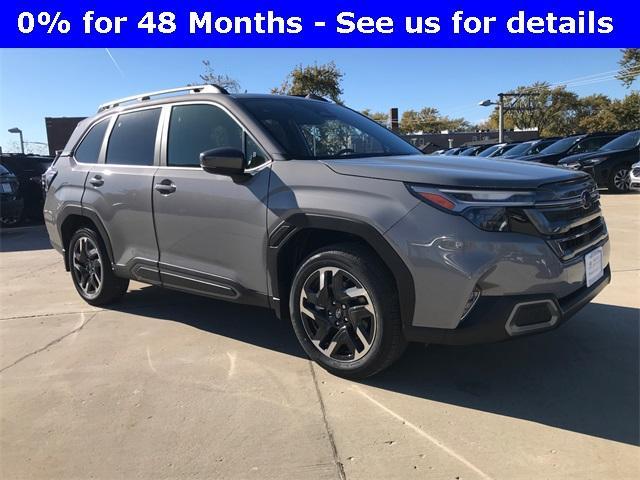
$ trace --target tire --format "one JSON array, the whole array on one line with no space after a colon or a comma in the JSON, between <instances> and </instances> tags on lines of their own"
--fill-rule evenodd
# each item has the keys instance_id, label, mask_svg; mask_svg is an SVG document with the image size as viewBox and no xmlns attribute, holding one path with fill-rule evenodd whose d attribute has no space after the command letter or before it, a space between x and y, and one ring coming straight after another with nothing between
<instances>
[{"instance_id":1,"label":"tire","mask_svg":"<svg viewBox=\"0 0 640 480\"><path fill-rule=\"evenodd\" d=\"M5 228L10 228L20 226L24 222L25 218L25 212L23 207L21 206L18 211L11 212L11 215L6 215L5 212L0 212L0 225Z\"/></svg>"},{"instance_id":2,"label":"tire","mask_svg":"<svg viewBox=\"0 0 640 480\"><path fill-rule=\"evenodd\" d=\"M609 179L608 190L614 193L625 193L629 191L631 182L630 177L630 167L626 165L619 165L614 168Z\"/></svg>"},{"instance_id":3,"label":"tire","mask_svg":"<svg viewBox=\"0 0 640 480\"><path fill-rule=\"evenodd\" d=\"M76 231L69 242L68 257L71 276L75 287L82 298L88 303L95 306L103 306L119 300L126 293L130 280L117 277L112 270L104 243L100 237L93 229L84 227Z\"/></svg>"},{"instance_id":4,"label":"tire","mask_svg":"<svg viewBox=\"0 0 640 480\"><path fill-rule=\"evenodd\" d=\"M388 367L401 356L406 346L402 330L398 293L392 277L385 265L370 250L359 245L346 243L326 247L311 254L299 267L292 284L289 303L293 328L300 343L310 358L332 374L348 378L359 379L369 377Z\"/></svg>"}]
</instances>

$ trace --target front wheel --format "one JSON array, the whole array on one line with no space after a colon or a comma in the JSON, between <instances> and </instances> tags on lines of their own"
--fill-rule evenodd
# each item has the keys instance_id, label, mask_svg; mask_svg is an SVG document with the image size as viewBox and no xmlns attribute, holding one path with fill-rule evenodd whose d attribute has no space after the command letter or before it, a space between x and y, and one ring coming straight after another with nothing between
<instances>
[{"instance_id":1,"label":"front wheel","mask_svg":"<svg viewBox=\"0 0 640 480\"><path fill-rule=\"evenodd\" d=\"M372 375L387 367L401 355L406 345L402 332L398 295L391 273L374 254L359 245L344 244L320 249L303 262L294 278L290 298L290 308L292 324L297 337L309 357L327 370L337 375L352 378L364 378Z\"/></svg>"},{"instance_id":2,"label":"front wheel","mask_svg":"<svg viewBox=\"0 0 640 480\"><path fill-rule=\"evenodd\" d=\"M609 184L609 190L615 193L624 193L629 191L631 182L630 175L630 170L628 166L624 165L620 165L615 167L611 174Z\"/></svg>"},{"instance_id":3,"label":"front wheel","mask_svg":"<svg viewBox=\"0 0 640 480\"><path fill-rule=\"evenodd\" d=\"M128 279L116 277L112 270L106 250L102 241L96 232L89 228L80 228L70 240L68 253L72 279L75 287L82 298L88 303L95 306L105 305L116 301L126 292L129 283Z\"/></svg>"}]
</instances>

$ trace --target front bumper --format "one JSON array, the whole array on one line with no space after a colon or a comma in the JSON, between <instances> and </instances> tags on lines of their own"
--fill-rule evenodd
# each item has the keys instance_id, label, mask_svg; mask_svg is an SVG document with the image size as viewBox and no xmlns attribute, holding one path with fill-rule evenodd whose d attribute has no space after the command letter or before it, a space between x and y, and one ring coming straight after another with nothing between
<instances>
[{"instance_id":1,"label":"front bumper","mask_svg":"<svg viewBox=\"0 0 640 480\"><path fill-rule=\"evenodd\" d=\"M404 332L408 341L439 344L462 345L497 342L520 336L544 332L558 327L574 315L594 298L611 282L611 269L607 265L601 279L589 288L585 286L562 299L550 294L544 295L516 295L500 297L482 297L467 316L456 329L447 329L406 326Z\"/></svg>"},{"instance_id":2,"label":"front bumper","mask_svg":"<svg viewBox=\"0 0 640 480\"><path fill-rule=\"evenodd\" d=\"M409 269L415 290L415 301L410 318L402 318L406 339L436 343L464 343L491 342L534 331L552 328L574 313L577 300L584 291L590 301L608 281L610 246L605 226L604 238L596 237L586 250L563 260L552 248L551 242L538 236L516 233L481 231L464 218L439 211L425 204L420 204L385 234ZM517 325L508 332L505 327L516 306L526 302L539 302L552 309L558 318L549 321L549 325L521 328ZM585 290L585 269L584 254L602 246L605 282L598 282L599 286ZM467 307L476 289L482 294L466 316ZM536 310L542 307L534 305L523 310L533 310L531 322L536 324Z\"/></svg>"}]
</instances>

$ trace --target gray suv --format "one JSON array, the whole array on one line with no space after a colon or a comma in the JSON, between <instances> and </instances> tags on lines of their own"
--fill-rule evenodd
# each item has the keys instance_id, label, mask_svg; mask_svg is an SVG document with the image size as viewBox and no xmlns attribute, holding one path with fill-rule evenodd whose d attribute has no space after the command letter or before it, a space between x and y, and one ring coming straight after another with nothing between
<instances>
[{"instance_id":1,"label":"gray suv","mask_svg":"<svg viewBox=\"0 0 640 480\"><path fill-rule=\"evenodd\" d=\"M44 212L51 243L61 253L78 293L91 305L107 305L125 294L130 279L223 300L272 308L278 317L290 319L302 347L312 359L331 372L353 378L368 377L393 363L409 341L442 344L491 342L553 329L594 298L610 281L608 236L595 184L588 174L538 164L473 157L427 156L384 127L354 111L316 97L232 94L216 86L197 86L138 95L104 104L96 115L81 122L44 180L48 190Z\"/></svg>"}]
</instances>

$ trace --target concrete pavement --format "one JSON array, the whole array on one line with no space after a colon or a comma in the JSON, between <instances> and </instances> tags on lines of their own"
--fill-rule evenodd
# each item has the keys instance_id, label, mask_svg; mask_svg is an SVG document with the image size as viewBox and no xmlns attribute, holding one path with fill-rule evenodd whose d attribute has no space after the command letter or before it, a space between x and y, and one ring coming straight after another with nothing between
<instances>
[{"instance_id":1,"label":"concrete pavement","mask_svg":"<svg viewBox=\"0 0 640 480\"><path fill-rule=\"evenodd\" d=\"M110 310L92 308L79 299L57 253L48 247L43 229L36 227L1 233L0 257L0 477L10 479L314 478L355 479L389 478L478 479L578 478L633 479L640 477L639 424L640 195L602 195L612 241L613 283L573 320L554 332L502 344L468 347L412 346L394 367L365 382L351 382L334 377L307 361L289 326L265 310L225 303L133 283L125 299Z\"/></svg>"}]
</instances>

